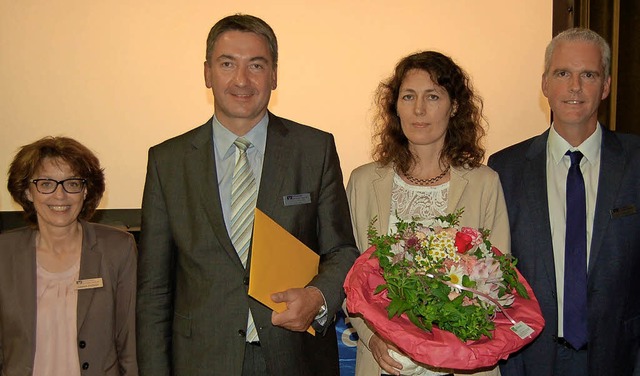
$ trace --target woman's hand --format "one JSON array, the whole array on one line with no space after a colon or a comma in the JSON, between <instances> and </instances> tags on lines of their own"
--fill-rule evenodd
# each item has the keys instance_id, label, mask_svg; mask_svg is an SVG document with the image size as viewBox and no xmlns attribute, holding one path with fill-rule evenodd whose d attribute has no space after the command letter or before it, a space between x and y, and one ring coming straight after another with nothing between
<instances>
[{"instance_id":1,"label":"woman's hand","mask_svg":"<svg viewBox=\"0 0 640 376\"><path fill-rule=\"evenodd\" d=\"M400 370L402 369L402 365L393 359L389 354L389 349L393 350L400 353L400 351L394 346L388 343L374 333L369 341L369 348L372 352L373 356L376 361L384 371L386 373L393 375L400 375Z\"/></svg>"}]
</instances>

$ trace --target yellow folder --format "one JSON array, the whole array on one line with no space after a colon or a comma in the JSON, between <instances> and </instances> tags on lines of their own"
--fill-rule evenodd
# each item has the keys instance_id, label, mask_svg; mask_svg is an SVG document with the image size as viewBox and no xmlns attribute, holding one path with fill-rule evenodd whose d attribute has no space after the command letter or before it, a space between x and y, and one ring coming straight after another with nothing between
<instances>
[{"instance_id":1,"label":"yellow folder","mask_svg":"<svg viewBox=\"0 0 640 376\"><path fill-rule=\"evenodd\" d=\"M249 295L276 312L280 313L286 310L286 303L276 303L271 300L271 294L293 288L304 288L318 272L319 256L263 212L256 208L255 213L250 268ZM310 326L308 332L315 335L314 329Z\"/></svg>"}]
</instances>

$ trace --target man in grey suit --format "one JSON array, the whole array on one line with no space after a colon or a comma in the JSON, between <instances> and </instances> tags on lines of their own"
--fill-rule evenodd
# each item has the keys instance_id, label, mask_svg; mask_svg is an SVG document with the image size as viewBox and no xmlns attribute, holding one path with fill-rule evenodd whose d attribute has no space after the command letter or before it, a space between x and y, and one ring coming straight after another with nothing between
<instances>
[{"instance_id":1,"label":"man in grey suit","mask_svg":"<svg viewBox=\"0 0 640 376\"><path fill-rule=\"evenodd\" d=\"M501 367L502 376L524 375L537 376L555 375L570 376L640 375L640 303L637 274L640 269L640 139L636 136L613 133L598 123L597 114L600 102L609 95L611 82L610 71L611 52L608 45L598 34L587 29L570 29L552 39L546 50L542 89L553 112L553 125L543 134L507 148L490 157L488 164L499 173L506 199L511 230L512 252L519 260L518 267L534 289L547 324L538 339L518 353L512 355Z\"/></svg>"},{"instance_id":2,"label":"man in grey suit","mask_svg":"<svg viewBox=\"0 0 640 376\"><path fill-rule=\"evenodd\" d=\"M277 82L277 40L270 26L257 17L237 14L218 21L209 33L204 71L206 86L213 91L215 108L213 117L203 125L151 148L142 207L142 228L139 258L137 324L140 374L145 376L180 375L339 375L337 343L333 319L344 298L342 283L358 253L355 246L340 166L333 138L330 134L273 115L266 109ZM277 314L247 295L250 260L250 228L237 232L236 209L237 194L250 209L257 207L320 255L319 272L307 286L274 293L272 300L287 303L287 310ZM237 186L235 177L248 170L242 183ZM310 324L318 331L315 337L305 332ZM252 186L253 196L237 192ZM239 239L247 239L247 254ZM252 223L252 214L245 222Z\"/></svg>"}]
</instances>

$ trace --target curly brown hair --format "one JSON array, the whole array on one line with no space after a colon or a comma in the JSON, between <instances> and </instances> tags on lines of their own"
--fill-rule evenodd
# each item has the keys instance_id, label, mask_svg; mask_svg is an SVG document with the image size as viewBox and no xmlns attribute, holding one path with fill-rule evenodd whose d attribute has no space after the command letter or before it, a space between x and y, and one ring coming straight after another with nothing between
<instances>
[{"instance_id":1,"label":"curly brown hair","mask_svg":"<svg viewBox=\"0 0 640 376\"><path fill-rule=\"evenodd\" d=\"M434 51L424 51L404 57L396 66L392 76L380 84L376 93L377 112L374 123L376 144L373 151L373 159L383 165L393 164L400 172L405 173L418 161L409 149L407 137L403 133L397 110L397 103L400 87L408 72L415 69L426 71L434 82L446 90L456 110L448 125L442 150L440 156L440 161L443 166L474 168L481 164L485 153L480 141L485 135L484 125L486 122L482 114L483 100L474 91L468 75L449 57Z\"/></svg>"},{"instance_id":2,"label":"curly brown hair","mask_svg":"<svg viewBox=\"0 0 640 376\"><path fill-rule=\"evenodd\" d=\"M96 156L86 147L74 139L66 137L46 137L30 144L22 146L14 157L8 172L8 182L7 187L13 199L23 208L26 221L32 225L37 225L37 214L33 203L27 198L26 194L33 176L46 158L58 160L68 164L71 170L80 177L86 180L86 186L87 194L78 218L88 220L93 215L101 199L105 189L105 182L104 173Z\"/></svg>"}]
</instances>

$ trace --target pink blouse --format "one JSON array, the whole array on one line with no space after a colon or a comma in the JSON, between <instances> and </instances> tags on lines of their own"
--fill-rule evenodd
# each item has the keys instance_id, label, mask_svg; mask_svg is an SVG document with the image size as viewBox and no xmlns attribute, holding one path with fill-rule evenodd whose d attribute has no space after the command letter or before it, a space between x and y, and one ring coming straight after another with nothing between
<instances>
[{"instance_id":1,"label":"pink blouse","mask_svg":"<svg viewBox=\"0 0 640 376\"><path fill-rule=\"evenodd\" d=\"M63 272L57 273L51 273L38 264L37 269L37 311L36 346L33 376L55 376L59 375L80 376L80 370L77 346L77 299L78 295L75 286L79 276L80 262L79 258L75 265Z\"/></svg>"}]
</instances>

